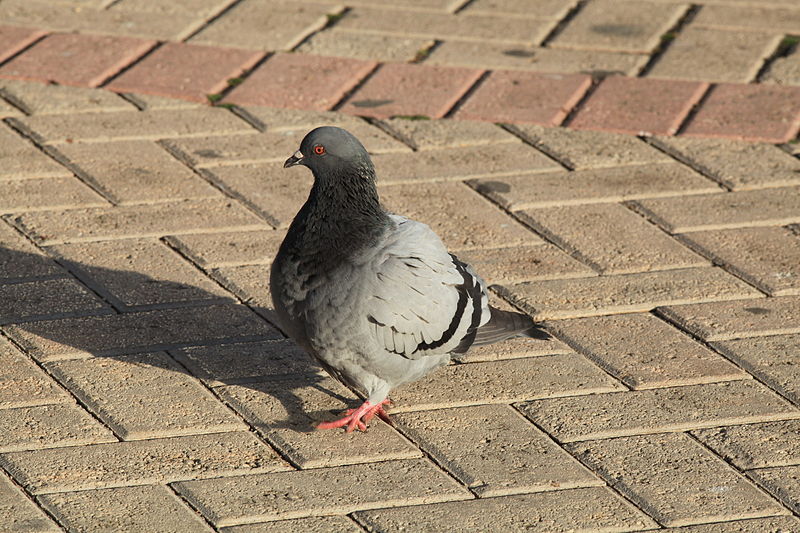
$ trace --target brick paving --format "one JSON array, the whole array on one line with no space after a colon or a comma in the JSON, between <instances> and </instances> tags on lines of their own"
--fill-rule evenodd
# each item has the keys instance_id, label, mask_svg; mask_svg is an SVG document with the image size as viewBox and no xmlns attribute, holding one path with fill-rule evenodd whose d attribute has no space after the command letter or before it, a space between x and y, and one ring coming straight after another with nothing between
<instances>
[{"instance_id":1,"label":"brick paving","mask_svg":"<svg viewBox=\"0 0 800 533\"><path fill-rule=\"evenodd\" d=\"M6 0L0 3L0 433L0 530L27 532L506 531L800 532L800 148L800 7L796 0L546 0L311 0L298 2L245 0ZM393 392L395 428L376 420L365 435L313 431L313 424L353 405L357 397L314 364L275 325L267 282L272 257L312 181L308 173L281 168L308 128L336 124L354 132L373 154L384 204L433 226L448 246L485 276L500 307L521 309L544 322L554 341L516 340L473 350L428 377Z\"/></svg>"}]
</instances>

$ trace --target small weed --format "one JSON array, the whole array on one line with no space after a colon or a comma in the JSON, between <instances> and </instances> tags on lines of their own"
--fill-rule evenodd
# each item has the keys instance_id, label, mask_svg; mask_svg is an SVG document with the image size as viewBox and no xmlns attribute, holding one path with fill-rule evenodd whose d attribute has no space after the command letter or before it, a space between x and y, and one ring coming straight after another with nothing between
<instances>
[{"instance_id":1,"label":"small weed","mask_svg":"<svg viewBox=\"0 0 800 533\"><path fill-rule=\"evenodd\" d=\"M214 93L216 94L210 94L206 95L208 100L211 104L215 104L220 101L223 97L223 95L219 93Z\"/></svg>"},{"instance_id":2,"label":"small weed","mask_svg":"<svg viewBox=\"0 0 800 533\"><path fill-rule=\"evenodd\" d=\"M428 116L424 115L395 115L390 118L395 119L396 119L416 121L423 120L430 120L432 119Z\"/></svg>"},{"instance_id":3,"label":"small weed","mask_svg":"<svg viewBox=\"0 0 800 533\"><path fill-rule=\"evenodd\" d=\"M224 102L226 103L219 103L215 104L215 107L218 107L227 109L231 109L235 107L236 107L236 105L232 103Z\"/></svg>"},{"instance_id":4,"label":"small weed","mask_svg":"<svg viewBox=\"0 0 800 533\"><path fill-rule=\"evenodd\" d=\"M239 77L235 77L227 80L228 86L230 87L234 87L240 85L244 80L244 78Z\"/></svg>"},{"instance_id":5,"label":"small weed","mask_svg":"<svg viewBox=\"0 0 800 533\"><path fill-rule=\"evenodd\" d=\"M675 32L665 32L661 37L661 43L664 44L668 43L672 41L677 37L677 33Z\"/></svg>"},{"instance_id":6,"label":"small weed","mask_svg":"<svg viewBox=\"0 0 800 533\"><path fill-rule=\"evenodd\" d=\"M341 13L332 14L328 14L326 15L327 19L326 28L329 27L333 25L343 17L345 13L341 11Z\"/></svg>"},{"instance_id":7,"label":"small weed","mask_svg":"<svg viewBox=\"0 0 800 533\"><path fill-rule=\"evenodd\" d=\"M795 47L800 43L800 36L788 35L783 38L779 44L774 57L784 57L790 54Z\"/></svg>"},{"instance_id":8,"label":"small weed","mask_svg":"<svg viewBox=\"0 0 800 533\"><path fill-rule=\"evenodd\" d=\"M427 58L431 53L436 43L432 43L428 45L421 48L416 52L414 57L411 62L413 63L417 63L421 62Z\"/></svg>"}]
</instances>

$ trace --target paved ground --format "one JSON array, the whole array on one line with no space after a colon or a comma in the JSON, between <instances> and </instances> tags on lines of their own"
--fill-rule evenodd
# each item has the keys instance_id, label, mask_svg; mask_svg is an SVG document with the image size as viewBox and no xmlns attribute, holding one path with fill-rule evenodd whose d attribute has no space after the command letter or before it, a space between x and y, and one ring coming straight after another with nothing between
<instances>
[{"instance_id":1,"label":"paved ground","mask_svg":"<svg viewBox=\"0 0 800 533\"><path fill-rule=\"evenodd\" d=\"M690 5L676 1L370 0L300 2L208 0L4 0L0 13L0 306L0 531L154 531L246 533L288 531L554 531L797 532L800 528L800 165L794 140L800 125L800 7L796 0L708 0ZM557 341L515 341L476 350L430 377L394 393L396 429L376 421L365 435L313 431L312 424L356 403L354 395L319 371L273 325L267 283L270 260L311 182L305 169L281 169L308 128L335 123L354 132L374 155L382 197L389 208L425 221L495 285L495 298L541 319Z\"/></svg>"}]
</instances>

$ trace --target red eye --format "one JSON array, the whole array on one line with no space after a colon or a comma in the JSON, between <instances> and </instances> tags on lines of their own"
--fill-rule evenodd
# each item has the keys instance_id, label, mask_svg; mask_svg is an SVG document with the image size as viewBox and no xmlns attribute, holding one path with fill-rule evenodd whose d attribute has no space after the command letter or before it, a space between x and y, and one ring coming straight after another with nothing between
<instances>
[{"instance_id":1,"label":"red eye","mask_svg":"<svg viewBox=\"0 0 800 533\"><path fill-rule=\"evenodd\" d=\"M325 148L321 145L315 145L313 148L314 153L318 155L321 155L325 153Z\"/></svg>"}]
</instances>

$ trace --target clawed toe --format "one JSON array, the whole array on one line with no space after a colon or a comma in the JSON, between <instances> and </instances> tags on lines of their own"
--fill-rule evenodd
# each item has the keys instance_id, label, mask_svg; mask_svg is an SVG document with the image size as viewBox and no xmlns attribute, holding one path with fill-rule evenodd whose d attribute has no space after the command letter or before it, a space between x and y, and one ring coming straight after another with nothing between
<instances>
[{"instance_id":1,"label":"clawed toe","mask_svg":"<svg viewBox=\"0 0 800 533\"><path fill-rule=\"evenodd\" d=\"M366 433L367 425L376 414L382 420L393 426L393 423L382 406L390 404L390 400L386 399L377 404L372 404L366 400L359 408L353 409L349 409L345 412L345 416L337 420L329 422L321 422L315 427L318 429L332 429L347 426L346 432L350 433L356 429Z\"/></svg>"}]
</instances>

